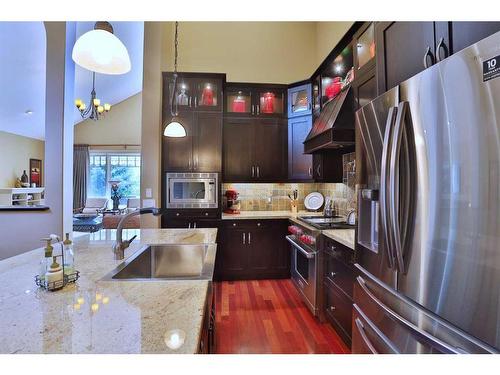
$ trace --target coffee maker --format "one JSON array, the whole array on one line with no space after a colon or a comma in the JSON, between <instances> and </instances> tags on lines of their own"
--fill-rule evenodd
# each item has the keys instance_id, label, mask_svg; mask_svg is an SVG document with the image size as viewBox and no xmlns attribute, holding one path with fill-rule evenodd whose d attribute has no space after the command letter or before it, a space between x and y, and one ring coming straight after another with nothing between
<instances>
[{"instance_id":1,"label":"coffee maker","mask_svg":"<svg viewBox=\"0 0 500 375\"><path fill-rule=\"evenodd\" d=\"M235 190L231 188L227 190L226 191L224 195L225 199L225 206L224 213L231 214L239 214L240 212L240 202L238 199L239 193Z\"/></svg>"}]
</instances>

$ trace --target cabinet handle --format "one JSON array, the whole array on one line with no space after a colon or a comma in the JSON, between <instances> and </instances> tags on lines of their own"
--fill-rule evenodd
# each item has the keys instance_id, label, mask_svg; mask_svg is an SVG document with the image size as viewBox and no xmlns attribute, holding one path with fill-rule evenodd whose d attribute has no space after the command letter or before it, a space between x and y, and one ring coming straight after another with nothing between
<instances>
[{"instance_id":1,"label":"cabinet handle","mask_svg":"<svg viewBox=\"0 0 500 375\"><path fill-rule=\"evenodd\" d=\"M424 55L423 62L424 68L426 69L435 63L434 58L434 57L429 46L428 46ZM428 62L428 58L430 57L431 64L429 66Z\"/></svg>"},{"instance_id":2,"label":"cabinet handle","mask_svg":"<svg viewBox=\"0 0 500 375\"><path fill-rule=\"evenodd\" d=\"M254 111L255 105L252 105L251 110L251 114L254 115L255 111L255 109Z\"/></svg>"},{"instance_id":3,"label":"cabinet handle","mask_svg":"<svg viewBox=\"0 0 500 375\"><path fill-rule=\"evenodd\" d=\"M252 178L256 177L255 176L255 167L253 166L252 165L251 170Z\"/></svg>"},{"instance_id":4,"label":"cabinet handle","mask_svg":"<svg viewBox=\"0 0 500 375\"><path fill-rule=\"evenodd\" d=\"M196 229L196 222L194 222L193 225L193 229Z\"/></svg>"},{"instance_id":5,"label":"cabinet handle","mask_svg":"<svg viewBox=\"0 0 500 375\"><path fill-rule=\"evenodd\" d=\"M442 37L441 37L438 44L437 45L435 55L436 53L436 58L437 62L439 62L449 56L449 52L448 48L444 42L444 38ZM440 50L442 50L444 51L444 55L443 59L442 59L440 54Z\"/></svg>"},{"instance_id":6,"label":"cabinet handle","mask_svg":"<svg viewBox=\"0 0 500 375\"><path fill-rule=\"evenodd\" d=\"M246 243L246 235L244 232L242 235L242 242L244 246Z\"/></svg>"},{"instance_id":7,"label":"cabinet handle","mask_svg":"<svg viewBox=\"0 0 500 375\"><path fill-rule=\"evenodd\" d=\"M336 272L333 272L333 270L330 274L330 275L333 279L336 275Z\"/></svg>"},{"instance_id":8,"label":"cabinet handle","mask_svg":"<svg viewBox=\"0 0 500 375\"><path fill-rule=\"evenodd\" d=\"M256 114L259 115L260 113L260 105L256 105Z\"/></svg>"},{"instance_id":9,"label":"cabinet handle","mask_svg":"<svg viewBox=\"0 0 500 375\"><path fill-rule=\"evenodd\" d=\"M189 96L188 99L188 107L191 107L191 96Z\"/></svg>"},{"instance_id":10,"label":"cabinet handle","mask_svg":"<svg viewBox=\"0 0 500 375\"><path fill-rule=\"evenodd\" d=\"M336 307L334 306L330 306L330 310L332 311L336 310Z\"/></svg>"},{"instance_id":11,"label":"cabinet handle","mask_svg":"<svg viewBox=\"0 0 500 375\"><path fill-rule=\"evenodd\" d=\"M318 164L317 168L316 169L318 177L321 177L321 164Z\"/></svg>"},{"instance_id":12,"label":"cabinet handle","mask_svg":"<svg viewBox=\"0 0 500 375\"><path fill-rule=\"evenodd\" d=\"M261 225L261 223L257 223L257 226L260 227Z\"/></svg>"},{"instance_id":13,"label":"cabinet handle","mask_svg":"<svg viewBox=\"0 0 500 375\"><path fill-rule=\"evenodd\" d=\"M237 226L236 225L236 223L233 223L233 227Z\"/></svg>"},{"instance_id":14,"label":"cabinet handle","mask_svg":"<svg viewBox=\"0 0 500 375\"><path fill-rule=\"evenodd\" d=\"M198 105L198 98L196 95L194 102L195 109Z\"/></svg>"},{"instance_id":15,"label":"cabinet handle","mask_svg":"<svg viewBox=\"0 0 500 375\"><path fill-rule=\"evenodd\" d=\"M251 234L249 231L248 236L248 243L250 246L251 242Z\"/></svg>"},{"instance_id":16,"label":"cabinet handle","mask_svg":"<svg viewBox=\"0 0 500 375\"><path fill-rule=\"evenodd\" d=\"M258 166L256 167L257 173L257 177L260 178L260 167Z\"/></svg>"},{"instance_id":17,"label":"cabinet handle","mask_svg":"<svg viewBox=\"0 0 500 375\"><path fill-rule=\"evenodd\" d=\"M188 229L191 229L191 223L188 224Z\"/></svg>"},{"instance_id":18,"label":"cabinet handle","mask_svg":"<svg viewBox=\"0 0 500 375\"><path fill-rule=\"evenodd\" d=\"M308 110L311 110L312 109L312 105L309 101L308 106Z\"/></svg>"},{"instance_id":19,"label":"cabinet handle","mask_svg":"<svg viewBox=\"0 0 500 375\"><path fill-rule=\"evenodd\" d=\"M177 218L179 215L180 217L180 213L176 213Z\"/></svg>"},{"instance_id":20,"label":"cabinet handle","mask_svg":"<svg viewBox=\"0 0 500 375\"><path fill-rule=\"evenodd\" d=\"M206 211L205 216L208 216L210 214L207 212Z\"/></svg>"},{"instance_id":21,"label":"cabinet handle","mask_svg":"<svg viewBox=\"0 0 500 375\"><path fill-rule=\"evenodd\" d=\"M309 167L308 169L308 173L311 178L312 176L312 167Z\"/></svg>"},{"instance_id":22,"label":"cabinet handle","mask_svg":"<svg viewBox=\"0 0 500 375\"><path fill-rule=\"evenodd\" d=\"M189 159L188 162L188 169L192 170L191 169L191 159Z\"/></svg>"}]
</instances>

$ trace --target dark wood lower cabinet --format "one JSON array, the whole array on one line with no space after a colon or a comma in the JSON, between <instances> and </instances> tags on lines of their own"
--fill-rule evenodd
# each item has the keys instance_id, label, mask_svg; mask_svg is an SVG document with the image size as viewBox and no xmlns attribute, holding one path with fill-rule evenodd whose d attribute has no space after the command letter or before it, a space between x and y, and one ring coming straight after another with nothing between
<instances>
[{"instance_id":1,"label":"dark wood lower cabinet","mask_svg":"<svg viewBox=\"0 0 500 375\"><path fill-rule=\"evenodd\" d=\"M355 280L355 273L353 265L355 260L354 255L354 251L339 243L327 237L323 237L322 244L323 270L323 315L349 347L351 345L352 331L353 288Z\"/></svg>"},{"instance_id":2,"label":"dark wood lower cabinet","mask_svg":"<svg viewBox=\"0 0 500 375\"><path fill-rule=\"evenodd\" d=\"M215 280L241 280L290 278L290 253L288 244L285 238L287 232L288 220L240 220L222 221L218 246L215 273Z\"/></svg>"}]
</instances>

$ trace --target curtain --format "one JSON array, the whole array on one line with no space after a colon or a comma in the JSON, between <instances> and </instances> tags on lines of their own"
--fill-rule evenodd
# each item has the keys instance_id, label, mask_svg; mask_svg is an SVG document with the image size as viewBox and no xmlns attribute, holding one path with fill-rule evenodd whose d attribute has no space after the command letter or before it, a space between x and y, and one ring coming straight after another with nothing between
<instances>
[{"instance_id":1,"label":"curtain","mask_svg":"<svg viewBox=\"0 0 500 375\"><path fill-rule=\"evenodd\" d=\"M73 209L84 207L87 196L87 185L89 170L89 145L74 145L73 166L73 188L74 192L73 197Z\"/></svg>"}]
</instances>

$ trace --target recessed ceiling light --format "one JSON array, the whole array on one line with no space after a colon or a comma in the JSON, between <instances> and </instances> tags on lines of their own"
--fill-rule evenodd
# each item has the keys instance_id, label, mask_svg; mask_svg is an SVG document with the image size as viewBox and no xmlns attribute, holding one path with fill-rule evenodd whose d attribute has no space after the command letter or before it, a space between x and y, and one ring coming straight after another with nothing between
<instances>
[{"instance_id":1,"label":"recessed ceiling light","mask_svg":"<svg viewBox=\"0 0 500 375\"><path fill-rule=\"evenodd\" d=\"M33 111L31 110L26 110L25 113L27 115L32 115L33 113Z\"/></svg>"}]
</instances>

